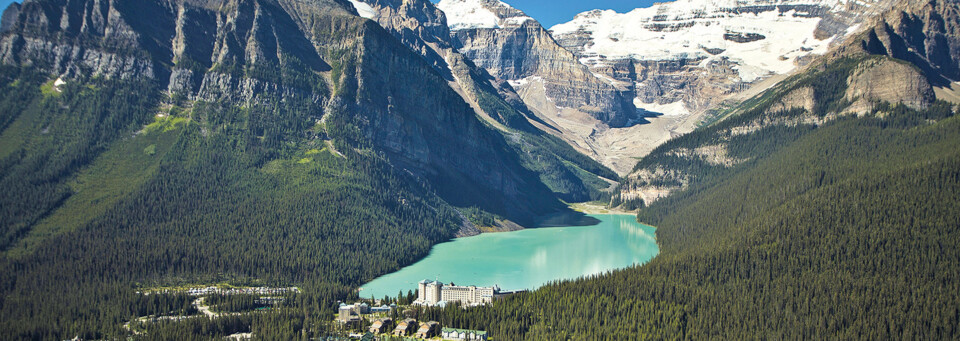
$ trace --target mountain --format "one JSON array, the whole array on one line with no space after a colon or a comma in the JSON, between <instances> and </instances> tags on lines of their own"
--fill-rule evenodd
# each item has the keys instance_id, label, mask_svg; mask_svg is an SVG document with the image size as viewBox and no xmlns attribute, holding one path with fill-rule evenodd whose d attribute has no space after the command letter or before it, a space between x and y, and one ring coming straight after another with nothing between
<instances>
[{"instance_id":1,"label":"mountain","mask_svg":"<svg viewBox=\"0 0 960 341\"><path fill-rule=\"evenodd\" d=\"M788 73L809 60L811 55L823 54L831 45L857 30L861 21L868 19L889 7L892 1L866 1L804 0L772 1L680 0L637 9L626 13L596 10L577 15L574 20L554 26L551 31L561 45L575 52L580 59L593 70L637 85L637 105L644 108L656 108L678 102L684 104L668 114L681 114L701 111L715 105L722 96L745 89L763 79Z\"/></svg>"},{"instance_id":2,"label":"mountain","mask_svg":"<svg viewBox=\"0 0 960 341\"><path fill-rule=\"evenodd\" d=\"M590 198L611 185L596 175L617 176L536 128L483 75L448 66L414 44L431 33L401 36L372 20L374 5L337 0L172 0L122 1L88 0L28 0L5 11L0 47L0 246L0 334L5 339L121 338L131 333L122 326L131 318L180 309L175 301L157 302L133 292L142 287L223 282L310 287L301 298L312 307L291 318L311 325L298 329L275 327L276 335L322 335L326 316L360 284L423 258L432 246L458 235L476 233L477 226L535 226L540 215L569 212L559 198ZM450 68L484 81L461 82L484 90L458 91ZM436 37L444 38L445 25L434 25ZM247 320L230 326L259 324Z\"/></svg>"},{"instance_id":3,"label":"mountain","mask_svg":"<svg viewBox=\"0 0 960 341\"><path fill-rule=\"evenodd\" d=\"M672 188L667 196L645 203L624 198L625 204L641 206L637 220L656 226L660 254L647 264L598 276L558 283L499 301L492 308L431 310L420 314L430 319L457 321L457 327L488 330L494 338L515 340L596 339L953 339L959 336L960 251L951 246L960 241L960 209L960 120L957 103L944 101L955 62L958 1L925 0L899 3L881 16L862 23L862 29L775 86L720 115L719 121L667 142L642 159L635 173L622 181L623 193L636 193L635 183Z\"/></svg>"},{"instance_id":4,"label":"mountain","mask_svg":"<svg viewBox=\"0 0 960 341\"><path fill-rule=\"evenodd\" d=\"M645 155L667 140L694 130L703 121L710 120L717 107L728 107L774 84L797 67L804 65L815 55L824 53L834 44L857 31L859 23L880 13L895 1L890 0L864 1L808 0L768 1L679 0L636 9L626 13L617 13L611 10L595 10L579 14L571 21L550 27L550 34L559 45L574 53L577 60L598 77L632 90L635 96L625 95L641 112L643 119L628 127L606 127L585 125L575 120L556 118L557 122L569 130L563 135L572 143L622 174L628 173L636 158Z\"/></svg>"},{"instance_id":5,"label":"mountain","mask_svg":"<svg viewBox=\"0 0 960 341\"><path fill-rule=\"evenodd\" d=\"M420 58L408 53L388 35L367 40L366 31L380 28L363 28L358 37L331 37L310 32L313 26L327 24L317 17L339 18L353 15L352 8L337 2L299 3L238 3L236 9L224 4L198 3L189 2L125 7L91 2L66 2L61 13L50 14L44 6L53 7L51 3L27 3L20 17L20 32L3 37L0 57L7 65L29 65L68 81L73 77L87 76L121 80L139 78L156 79L157 86L185 99L210 102L221 100L237 105L268 102L268 98L283 101L295 99L318 109L303 119L317 121L309 125L323 126L331 114L348 111L347 124L355 126L357 136L386 154L392 163L433 182L439 192L445 191L448 183L472 184L475 198L448 198L463 205L482 204L506 216L537 216L535 205L504 205L492 197L504 194L512 202L521 201L527 190L543 194L545 188L526 183L529 172L519 165L502 138L476 120L473 113L432 69L423 67ZM413 65L409 80L425 79L444 89L431 94L402 91L400 80L382 76L394 74L393 67ZM144 15L148 9L163 14L149 26L139 27L122 15ZM333 60L317 51L319 46L330 50L353 49L357 60ZM392 50L398 58L376 57L361 58L369 50ZM281 76L286 68L305 75L290 75L297 83L291 83ZM435 144L428 141L444 140L443 134L459 137L451 144ZM269 138L269 131L264 127L259 138ZM275 136L278 142L295 138L290 136ZM325 28L339 34L342 29L336 26ZM230 10L212 10L203 6L217 6ZM66 38L78 38L79 43L66 42ZM411 113L416 115L397 116L396 112ZM332 82L327 90L319 83ZM96 38L100 46L88 46ZM456 195L465 194L461 187Z\"/></svg>"},{"instance_id":6,"label":"mountain","mask_svg":"<svg viewBox=\"0 0 960 341\"><path fill-rule=\"evenodd\" d=\"M906 2L898 5L891 11L878 18L876 23L867 31L866 35L858 38L859 46L855 43L849 45L841 54L846 52L855 53L862 49L871 54L888 56L909 62L920 69L937 89L939 94L947 94L945 88L951 88L953 82L960 80L960 39L958 35L958 15L954 10L950 1L938 2L924 2Z\"/></svg>"},{"instance_id":7,"label":"mountain","mask_svg":"<svg viewBox=\"0 0 960 341\"><path fill-rule=\"evenodd\" d=\"M618 154L607 140L598 140L596 136L617 127L629 127L643 121L632 102L634 96L632 83L619 81L607 76L593 72L579 61L577 57L558 43L539 23L522 12L500 1L486 0L448 0L439 2L437 6L446 13L456 48L464 55L498 79L506 80L536 117L542 122L541 129L561 138L582 152L620 173L626 173L636 160Z\"/></svg>"},{"instance_id":8,"label":"mountain","mask_svg":"<svg viewBox=\"0 0 960 341\"><path fill-rule=\"evenodd\" d=\"M614 203L627 202L630 209L649 204L677 190L688 188L714 169L726 169L748 162L750 158L735 156L733 140L748 139L750 134L767 128L792 127L799 125L817 126L844 116L878 114L878 101L904 105L913 110L927 110L938 99L958 103L953 83L959 78L956 70L958 42L955 15L949 11L953 3L924 2L917 4L905 2L869 22L867 27L840 44L820 61L807 67L799 74L780 82L763 95L744 101L741 105L722 114L731 118L666 143L644 158L624 180ZM843 81L839 83L825 80L832 77Z\"/></svg>"},{"instance_id":9,"label":"mountain","mask_svg":"<svg viewBox=\"0 0 960 341\"><path fill-rule=\"evenodd\" d=\"M493 77L454 48L454 43L447 25L445 14L427 0L383 1L371 1L354 3L358 9L364 6L369 9L370 16L412 50L428 60L465 102L471 105L477 115L503 135L510 145L517 151L525 167L540 174L540 179L564 201L577 202L607 198L610 184L618 178L617 174L595 161L581 154L560 139L543 131L555 129L537 118L508 84Z\"/></svg>"},{"instance_id":10,"label":"mountain","mask_svg":"<svg viewBox=\"0 0 960 341\"><path fill-rule=\"evenodd\" d=\"M960 120L957 116L958 25L956 0L900 1L881 14L884 3L840 2L804 9L794 2L766 6L721 2L714 6L733 18L770 17L772 13L816 13L824 45L821 56L790 55L800 65L773 85L753 83L741 102L711 112L710 122L693 131L692 115L635 116L636 79L585 66L575 47L565 46L523 13L493 1L359 0L27 0L4 11L0 36L0 339L221 339L250 333L262 339L326 339L346 332L331 320L340 302L356 300L358 285L427 257L432 246L458 236L537 225L539 216L571 213L561 201L609 199L614 206L639 209L638 219L655 226L662 253L647 264L512 295L485 307L410 310L418 319L442 321L446 326L487 330L496 339L804 339L950 339L958 336L960 209ZM140 292L212 285L299 287L301 292L268 297L281 308L209 319L197 298L182 293L147 295ZM631 155L670 134L664 119L688 124L692 132L663 143L633 167ZM210 295L216 311L255 306L265 297ZM729 44L759 44L774 34L745 29L729 35ZM623 177L578 150L627 175Z\"/></svg>"},{"instance_id":11,"label":"mountain","mask_svg":"<svg viewBox=\"0 0 960 341\"><path fill-rule=\"evenodd\" d=\"M458 50L477 64L487 69L493 76L519 84L529 82L540 83L544 93L539 99L549 101L554 111L564 108L578 109L611 126L622 126L628 124L635 116L634 109L629 99L624 97L622 92L627 91L597 77L577 62L573 55L558 45L540 24L520 11L502 2L494 0L449 0L439 2L437 6L446 13Z\"/></svg>"},{"instance_id":12,"label":"mountain","mask_svg":"<svg viewBox=\"0 0 960 341\"><path fill-rule=\"evenodd\" d=\"M15 2L10 4L8 8L4 10L2 17L0 20L0 32L5 32L12 29L14 23L15 23L20 11L21 5Z\"/></svg>"},{"instance_id":13,"label":"mountain","mask_svg":"<svg viewBox=\"0 0 960 341\"><path fill-rule=\"evenodd\" d=\"M636 160L670 139L692 131L703 122L715 119L720 107L728 107L770 86L857 30L859 22L872 18L891 6L894 0L862 1L807 0L775 1L721 1L685 0L664 3L623 13L599 10L582 13L571 21L554 26L548 31L521 11L499 1L487 0L445 0L436 5L446 13L458 50L498 78L508 80L530 109L544 122L555 128L554 134L622 175L629 173ZM621 113L609 118L605 113Z\"/></svg>"}]
</instances>

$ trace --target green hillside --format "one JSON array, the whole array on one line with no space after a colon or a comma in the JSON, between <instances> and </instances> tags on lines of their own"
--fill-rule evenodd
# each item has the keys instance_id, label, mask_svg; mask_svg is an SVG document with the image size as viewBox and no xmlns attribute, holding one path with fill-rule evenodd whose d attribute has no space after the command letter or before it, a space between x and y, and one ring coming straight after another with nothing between
<instances>
[{"instance_id":1,"label":"green hillside","mask_svg":"<svg viewBox=\"0 0 960 341\"><path fill-rule=\"evenodd\" d=\"M89 27L84 31L43 24L47 22L95 22L96 12L77 10L81 3L54 0L25 3L21 22L3 37L14 40L39 39L49 45L14 45L32 63L0 68L0 339L112 339L135 335L123 325L140 317L195 310L190 299L176 295L145 296L134 293L145 288L223 283L239 285L298 286L304 292L287 300L284 309L218 321L197 319L183 324L158 324L146 337L162 339L216 338L256 328L262 337L282 339L324 336L338 301L356 297L353 288L425 257L433 244L451 239L464 222L456 206L483 217L495 216L530 226L537 216L565 209L563 204L506 138L480 121L438 73L376 24L347 13L341 2L237 1L212 9L200 2L185 1L183 14L160 1L111 9L131 26ZM54 72L63 61L40 49L74 43L111 57L95 71L79 60L68 75ZM204 36L177 48L165 45L173 34ZM228 16L238 24L217 25L216 16ZM227 46L213 58L214 46Z\"/></svg>"},{"instance_id":2,"label":"green hillside","mask_svg":"<svg viewBox=\"0 0 960 341\"><path fill-rule=\"evenodd\" d=\"M62 94L42 95L43 78L29 73L11 81L14 70L8 70L1 102L23 104L3 106L3 118L12 122L0 138L3 144L20 146L3 159L4 256L0 262L3 271L2 328L4 335L16 339L74 330L116 332L137 304L131 301L132 283L209 282L252 279L268 283L321 283L355 285L423 257L433 244L448 239L460 224L452 209L407 175L399 173L383 158L355 151L344 144L314 140L291 144L261 136L247 127L261 123L262 108L241 108L221 103L198 102L159 111L159 98L147 96L150 83L93 81L94 86L64 86ZM289 102L272 108L275 115L289 120L270 119L270 127L282 131L285 124L295 124L307 113ZM68 326L63 330L49 328L57 325ZM329 135L340 136L333 128Z\"/></svg>"},{"instance_id":3,"label":"green hillside","mask_svg":"<svg viewBox=\"0 0 960 341\"><path fill-rule=\"evenodd\" d=\"M0 340L127 339L160 340L210 340L244 332L266 340L316 340L344 333L332 320L340 302L353 302L359 285L425 258L433 245L449 240L469 224L533 226L540 216L569 211L562 201L605 200L614 172L529 123L537 118L496 91L488 76L467 69L477 88L468 90L492 121L482 119L434 66L376 23L358 16L352 4L339 0L29 0L0 35L0 293ZM417 319L442 321L443 326L486 330L497 340L748 339L960 339L960 118L953 103L934 102L928 78L951 58L920 68L899 58L930 44L952 45L952 37L920 34L904 40L900 28L916 34L913 18L887 32L888 47L830 57L733 110L720 121L664 144L639 163L636 170L663 168L662 178L619 178L621 190L660 184L674 189L668 197L649 203L615 194L611 201L639 208L638 220L656 226L661 254L646 265L547 286L481 307L414 310ZM912 106L847 95L854 84L885 95L910 86L930 91L913 97ZM188 295L182 288L298 287L298 292ZM902 71L900 88L850 81L851 76L882 67L875 80ZM866 103L872 109L859 115L844 110Z\"/></svg>"},{"instance_id":4,"label":"green hillside","mask_svg":"<svg viewBox=\"0 0 960 341\"><path fill-rule=\"evenodd\" d=\"M960 252L955 247L960 241L960 124L952 105L940 102L920 112L903 106L880 105L868 117L840 117L821 125L769 126L728 141L731 154L746 161L730 168L705 165L697 169L698 182L639 211L638 220L658 227L661 254L646 265L588 279L559 283L498 302L494 307L422 312L457 327L489 330L500 339L579 339L602 340L641 339L839 339L951 339L960 336L960 281ZM666 148L697 147L734 122L752 120L751 116L741 116L675 140ZM819 72L842 72L859 63L840 59ZM790 90L790 84L767 93L762 99L776 100ZM818 107L838 105L836 97L824 96ZM832 82L817 72L805 75L811 81Z\"/></svg>"}]
</instances>

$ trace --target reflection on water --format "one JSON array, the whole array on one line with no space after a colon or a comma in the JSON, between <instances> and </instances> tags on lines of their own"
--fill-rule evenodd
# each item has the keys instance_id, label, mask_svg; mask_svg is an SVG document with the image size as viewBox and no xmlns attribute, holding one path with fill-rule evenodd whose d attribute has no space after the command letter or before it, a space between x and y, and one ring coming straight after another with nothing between
<instances>
[{"instance_id":1,"label":"reflection on water","mask_svg":"<svg viewBox=\"0 0 960 341\"><path fill-rule=\"evenodd\" d=\"M635 250L635 253L642 254L647 246L650 244L656 245L655 233L652 229L648 231L649 230L643 228L637 223L629 221L620 221L619 228L622 236L628 240L625 244Z\"/></svg>"},{"instance_id":2,"label":"reflection on water","mask_svg":"<svg viewBox=\"0 0 960 341\"><path fill-rule=\"evenodd\" d=\"M541 217L537 222L537 227L561 227L584 226L590 226L599 224L600 220L593 216L587 215L583 213L574 211L565 211Z\"/></svg>"},{"instance_id":3,"label":"reflection on water","mask_svg":"<svg viewBox=\"0 0 960 341\"><path fill-rule=\"evenodd\" d=\"M564 227L531 229L506 233L485 234L436 245L429 256L417 263L394 273L383 276L363 286L361 297L373 297L394 296L399 291L415 290L417 282L423 279L437 279L446 283L452 282L462 285L490 286L495 284L506 290L525 289L534 289L550 281L576 278L647 262L658 253L654 228L637 223L634 216L627 215L578 216L552 217L543 221L556 224L564 219L580 223L593 221L590 225L575 224Z\"/></svg>"}]
</instances>

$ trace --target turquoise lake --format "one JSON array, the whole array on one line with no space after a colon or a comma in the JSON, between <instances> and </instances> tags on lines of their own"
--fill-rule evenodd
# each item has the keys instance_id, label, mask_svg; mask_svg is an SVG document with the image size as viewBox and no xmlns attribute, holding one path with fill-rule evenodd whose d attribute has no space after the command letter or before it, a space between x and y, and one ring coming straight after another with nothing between
<instances>
[{"instance_id":1,"label":"turquoise lake","mask_svg":"<svg viewBox=\"0 0 960 341\"><path fill-rule=\"evenodd\" d=\"M418 282L424 279L438 279L442 282L463 285L487 286L498 285L504 290L535 289L551 281L576 278L645 263L654 257L659 251L655 237L655 228L637 223L633 215L590 215L600 222L587 226L572 226L529 229L512 232L482 234L478 236L461 238L434 246L429 256L418 262L393 273L382 276L363 286L360 295L366 298L381 298L387 295L393 297L400 291L415 290Z\"/></svg>"}]
</instances>

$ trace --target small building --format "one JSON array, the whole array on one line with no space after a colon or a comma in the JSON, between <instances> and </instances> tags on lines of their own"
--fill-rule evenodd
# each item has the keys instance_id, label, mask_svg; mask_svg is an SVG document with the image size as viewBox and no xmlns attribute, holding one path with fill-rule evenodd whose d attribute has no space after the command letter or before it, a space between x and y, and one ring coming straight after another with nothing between
<instances>
[{"instance_id":1,"label":"small building","mask_svg":"<svg viewBox=\"0 0 960 341\"><path fill-rule=\"evenodd\" d=\"M340 322L346 323L359 321L360 317L353 305L341 304L338 311L338 315L337 320Z\"/></svg>"},{"instance_id":2,"label":"small building","mask_svg":"<svg viewBox=\"0 0 960 341\"><path fill-rule=\"evenodd\" d=\"M413 334L417 330L418 326L417 321L411 318L408 318L398 323L396 327L393 332L393 336L409 336Z\"/></svg>"},{"instance_id":3,"label":"small building","mask_svg":"<svg viewBox=\"0 0 960 341\"><path fill-rule=\"evenodd\" d=\"M491 303L494 297L498 295L501 290L498 286L489 287L465 286L458 286L452 283L448 285L438 281L424 280L418 283L418 297L414 304L419 305L435 306L440 302L447 302L451 303L456 302L464 306L471 306L482 305Z\"/></svg>"},{"instance_id":4,"label":"small building","mask_svg":"<svg viewBox=\"0 0 960 341\"><path fill-rule=\"evenodd\" d=\"M447 340L454 340L485 341L487 340L487 333L484 331L469 330L465 329L447 328L442 328L441 335L442 339Z\"/></svg>"},{"instance_id":5,"label":"small building","mask_svg":"<svg viewBox=\"0 0 960 341\"><path fill-rule=\"evenodd\" d=\"M359 314L370 314L371 312L370 306L366 303L356 303L354 305L357 310Z\"/></svg>"},{"instance_id":6,"label":"small building","mask_svg":"<svg viewBox=\"0 0 960 341\"><path fill-rule=\"evenodd\" d=\"M370 333L379 334L389 333L393 326L393 320L390 318L383 318L377 320L373 322L369 329Z\"/></svg>"},{"instance_id":7,"label":"small building","mask_svg":"<svg viewBox=\"0 0 960 341\"><path fill-rule=\"evenodd\" d=\"M440 324L435 321L430 321L425 323L421 323L415 337L424 339L431 338L440 334Z\"/></svg>"},{"instance_id":8,"label":"small building","mask_svg":"<svg viewBox=\"0 0 960 341\"><path fill-rule=\"evenodd\" d=\"M352 333L347 336L351 339L363 341L376 341L376 338L374 334L369 332L364 334L356 333Z\"/></svg>"},{"instance_id":9,"label":"small building","mask_svg":"<svg viewBox=\"0 0 960 341\"><path fill-rule=\"evenodd\" d=\"M371 310L368 304L359 302L351 305L344 304L346 303L341 303L339 307L337 320L341 322L355 322L361 320L361 315L365 314L369 314Z\"/></svg>"},{"instance_id":10,"label":"small building","mask_svg":"<svg viewBox=\"0 0 960 341\"><path fill-rule=\"evenodd\" d=\"M370 309L371 313L388 313L393 310L397 308L395 304L391 306L386 305L382 305L378 307L371 307Z\"/></svg>"}]
</instances>

